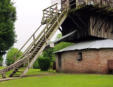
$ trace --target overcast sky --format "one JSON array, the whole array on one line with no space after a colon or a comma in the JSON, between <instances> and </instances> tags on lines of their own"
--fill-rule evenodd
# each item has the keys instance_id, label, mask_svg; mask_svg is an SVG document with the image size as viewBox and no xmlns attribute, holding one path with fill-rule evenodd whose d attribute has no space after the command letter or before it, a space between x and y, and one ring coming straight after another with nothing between
<instances>
[{"instance_id":1,"label":"overcast sky","mask_svg":"<svg viewBox=\"0 0 113 87\"><path fill-rule=\"evenodd\" d=\"M15 47L20 48L30 36L36 29L40 24L42 16L42 10L47 7L51 5L51 0L11 0L16 3L14 4L16 8L17 14L17 19L15 23L15 31L17 36L16 40L18 41L15 43Z\"/></svg>"}]
</instances>

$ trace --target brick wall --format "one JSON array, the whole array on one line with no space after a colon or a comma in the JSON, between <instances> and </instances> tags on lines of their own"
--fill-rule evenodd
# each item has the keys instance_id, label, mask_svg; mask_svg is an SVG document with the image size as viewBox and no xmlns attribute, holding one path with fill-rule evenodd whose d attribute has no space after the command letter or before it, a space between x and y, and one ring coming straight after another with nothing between
<instances>
[{"instance_id":1,"label":"brick wall","mask_svg":"<svg viewBox=\"0 0 113 87\"><path fill-rule=\"evenodd\" d=\"M74 51L66 52L62 53L61 57L62 57L61 59L62 63L61 68L59 68L58 63L58 57L56 54L56 69L58 72L62 72L77 73L101 73L105 74L103 73L108 73L108 60L113 60L113 49L102 49L98 50L85 50L81 51L82 53L82 59L83 57L82 61L79 61L77 60L78 56L78 51Z\"/></svg>"}]
</instances>

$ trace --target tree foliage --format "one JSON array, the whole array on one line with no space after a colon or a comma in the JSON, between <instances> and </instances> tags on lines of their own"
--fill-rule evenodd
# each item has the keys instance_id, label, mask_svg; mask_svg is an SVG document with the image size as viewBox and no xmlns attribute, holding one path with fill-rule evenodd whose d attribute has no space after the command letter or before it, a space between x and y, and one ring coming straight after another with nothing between
<instances>
[{"instance_id":1,"label":"tree foliage","mask_svg":"<svg viewBox=\"0 0 113 87\"><path fill-rule=\"evenodd\" d=\"M0 55L3 55L5 52L7 50L12 46L15 41L15 36L14 27L14 23L16 19L16 12L15 7L14 7L12 2L10 1L12 0L0 0Z\"/></svg>"},{"instance_id":2,"label":"tree foliage","mask_svg":"<svg viewBox=\"0 0 113 87\"><path fill-rule=\"evenodd\" d=\"M57 44L56 44L54 48L54 52L60 50L73 44L74 43L66 42L61 42ZM61 32L60 35L59 33L56 37L56 40L60 39L62 36Z\"/></svg>"},{"instance_id":3,"label":"tree foliage","mask_svg":"<svg viewBox=\"0 0 113 87\"><path fill-rule=\"evenodd\" d=\"M40 57L38 60L39 68L40 66L41 71L47 71L48 70L50 66L50 62L51 62L49 58Z\"/></svg>"},{"instance_id":4,"label":"tree foliage","mask_svg":"<svg viewBox=\"0 0 113 87\"><path fill-rule=\"evenodd\" d=\"M60 50L73 44L74 43L66 42L61 42L57 44L54 48L54 52Z\"/></svg>"},{"instance_id":5,"label":"tree foliage","mask_svg":"<svg viewBox=\"0 0 113 87\"><path fill-rule=\"evenodd\" d=\"M37 69L42 67L39 67L41 65L39 63L40 60L41 62L44 61L45 62L47 58L47 62L48 62L48 58L50 60L50 64L53 60L54 59L54 55L53 55L53 48L49 48L45 50L42 54L35 62L33 66L34 69ZM46 64L47 64L48 67L48 64L46 63L46 64L45 63L43 67L46 66ZM39 60L39 59L41 59ZM42 59L42 60L41 60ZM51 65L51 64L50 65Z\"/></svg>"},{"instance_id":6,"label":"tree foliage","mask_svg":"<svg viewBox=\"0 0 113 87\"><path fill-rule=\"evenodd\" d=\"M38 58L33 65L34 70L35 69L39 69L40 68L38 62Z\"/></svg>"},{"instance_id":7,"label":"tree foliage","mask_svg":"<svg viewBox=\"0 0 113 87\"><path fill-rule=\"evenodd\" d=\"M45 50L42 55L44 56L42 57L49 58L52 62L53 56L53 54L54 48L49 48Z\"/></svg>"},{"instance_id":8,"label":"tree foliage","mask_svg":"<svg viewBox=\"0 0 113 87\"><path fill-rule=\"evenodd\" d=\"M56 40L60 39L62 36L61 32L60 35L59 33L56 37Z\"/></svg>"},{"instance_id":9,"label":"tree foliage","mask_svg":"<svg viewBox=\"0 0 113 87\"><path fill-rule=\"evenodd\" d=\"M19 50L16 48L11 48L8 52L6 57L7 59L7 65L11 65L12 64L21 56L22 56L23 53L21 52L18 53Z\"/></svg>"}]
</instances>

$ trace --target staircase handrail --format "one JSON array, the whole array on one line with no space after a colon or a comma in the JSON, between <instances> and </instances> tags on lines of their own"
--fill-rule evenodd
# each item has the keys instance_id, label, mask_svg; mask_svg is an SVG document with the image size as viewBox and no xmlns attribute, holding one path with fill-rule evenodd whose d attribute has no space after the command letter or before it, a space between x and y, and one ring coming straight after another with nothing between
<instances>
[{"instance_id":1,"label":"staircase handrail","mask_svg":"<svg viewBox=\"0 0 113 87\"><path fill-rule=\"evenodd\" d=\"M38 31L41 27L43 25L40 25L34 32L28 39L24 44L18 51L14 56L14 58L18 55L27 44L32 38L34 38L34 36ZM31 44L30 43L29 48L26 49L23 53L23 55L16 60L16 61L22 57L26 52L27 49L28 49L33 45L34 41L35 40L33 40Z\"/></svg>"}]
</instances>

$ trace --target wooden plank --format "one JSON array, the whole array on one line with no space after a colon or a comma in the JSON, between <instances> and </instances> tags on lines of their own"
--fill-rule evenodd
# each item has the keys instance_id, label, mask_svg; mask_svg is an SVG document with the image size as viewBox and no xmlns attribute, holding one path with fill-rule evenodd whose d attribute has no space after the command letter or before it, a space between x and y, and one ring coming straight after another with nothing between
<instances>
[{"instance_id":1,"label":"wooden plank","mask_svg":"<svg viewBox=\"0 0 113 87\"><path fill-rule=\"evenodd\" d=\"M92 36L94 36L102 38L108 38L113 39L113 37L111 36L113 36L111 32L112 32L113 28L113 23L109 23L105 21L107 20L99 18L95 17L96 18L92 17L90 19L90 28L89 26L90 32L88 33Z\"/></svg>"}]
</instances>

